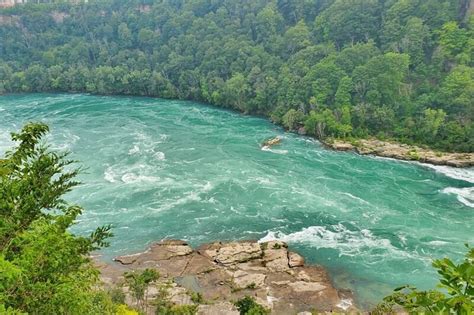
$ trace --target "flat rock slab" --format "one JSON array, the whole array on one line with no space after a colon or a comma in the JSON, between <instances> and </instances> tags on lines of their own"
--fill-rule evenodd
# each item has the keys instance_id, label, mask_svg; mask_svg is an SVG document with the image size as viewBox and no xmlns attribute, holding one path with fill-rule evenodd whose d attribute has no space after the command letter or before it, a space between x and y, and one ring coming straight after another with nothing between
<instances>
[{"instance_id":1,"label":"flat rock slab","mask_svg":"<svg viewBox=\"0 0 474 315\"><path fill-rule=\"evenodd\" d=\"M129 265L133 264L137 265L145 263L150 261L153 262L170 259L174 257L181 256L185 256L191 254L193 250L186 242L177 240L168 240L155 243L153 243L145 252L129 255L120 256L113 259L123 265Z\"/></svg>"},{"instance_id":2,"label":"flat rock slab","mask_svg":"<svg viewBox=\"0 0 474 315\"><path fill-rule=\"evenodd\" d=\"M346 151L353 150L362 155L373 155L402 160L415 161L437 165L444 165L456 167L467 167L474 166L474 153L461 153L439 152L418 146L386 141L382 141L375 139L361 139L353 144L340 140L335 140L324 144L333 149L341 151Z\"/></svg>"},{"instance_id":3,"label":"flat rock slab","mask_svg":"<svg viewBox=\"0 0 474 315\"><path fill-rule=\"evenodd\" d=\"M99 264L101 276L108 284L118 283L123 271L150 268L158 270L163 280L172 281L170 294L173 302L180 304L192 304L191 292L200 293L208 305L199 305L197 314L239 314L231 302L246 296L252 296L261 304L271 309L272 314L295 314L299 312L340 312L355 311L354 307L347 307L347 303L352 301L347 292L341 294L333 286L325 269L319 266L305 266L303 257L296 253L289 251L286 243L278 241L260 243L256 241L218 242L203 245L194 251L186 242L175 240L167 240L152 244L150 248L142 253L117 257L114 264Z\"/></svg>"}]
</instances>

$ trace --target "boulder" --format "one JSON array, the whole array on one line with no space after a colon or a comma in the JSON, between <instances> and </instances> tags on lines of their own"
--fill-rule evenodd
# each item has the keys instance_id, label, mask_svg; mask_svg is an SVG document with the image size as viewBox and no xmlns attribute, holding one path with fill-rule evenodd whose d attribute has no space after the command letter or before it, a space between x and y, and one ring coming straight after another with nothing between
<instances>
[{"instance_id":1,"label":"boulder","mask_svg":"<svg viewBox=\"0 0 474 315\"><path fill-rule=\"evenodd\" d=\"M266 268L271 271L282 272L280 271L285 271L289 269L288 258L288 252L286 248L281 248L279 249L266 249L264 252L263 260Z\"/></svg>"},{"instance_id":2,"label":"boulder","mask_svg":"<svg viewBox=\"0 0 474 315\"><path fill-rule=\"evenodd\" d=\"M263 256L262 258L264 266L270 271L278 272L285 271L289 269L288 260L288 251L287 249L288 245L284 242L274 240L276 241L271 241L260 244L263 249Z\"/></svg>"},{"instance_id":3,"label":"boulder","mask_svg":"<svg viewBox=\"0 0 474 315\"><path fill-rule=\"evenodd\" d=\"M338 141L334 141L330 146L334 149L340 151L350 151L354 149L354 146L351 144L346 142Z\"/></svg>"},{"instance_id":4,"label":"boulder","mask_svg":"<svg viewBox=\"0 0 474 315\"><path fill-rule=\"evenodd\" d=\"M309 292L307 291L316 292L321 291L325 289L327 287L317 282L295 281L297 282L290 283L289 286L296 292Z\"/></svg>"},{"instance_id":5,"label":"boulder","mask_svg":"<svg viewBox=\"0 0 474 315\"><path fill-rule=\"evenodd\" d=\"M231 303L229 302L219 302L219 303L207 305L199 305L197 312L198 315L238 315L240 314L236 307Z\"/></svg>"},{"instance_id":6,"label":"boulder","mask_svg":"<svg viewBox=\"0 0 474 315\"><path fill-rule=\"evenodd\" d=\"M305 266L304 265L305 261L303 257L298 254L294 252L289 252L288 255L288 264L290 268L299 267Z\"/></svg>"},{"instance_id":7,"label":"boulder","mask_svg":"<svg viewBox=\"0 0 474 315\"><path fill-rule=\"evenodd\" d=\"M115 258L114 260L124 265L139 264L145 263L149 261L153 261L168 260L174 257L190 255L194 251L186 242L178 240L165 240L160 242L154 243L145 252L129 255L120 256Z\"/></svg>"},{"instance_id":8,"label":"boulder","mask_svg":"<svg viewBox=\"0 0 474 315\"><path fill-rule=\"evenodd\" d=\"M271 139L269 139L263 142L262 146L266 147L270 147L277 144L281 143L281 138L277 137Z\"/></svg>"},{"instance_id":9,"label":"boulder","mask_svg":"<svg viewBox=\"0 0 474 315\"><path fill-rule=\"evenodd\" d=\"M239 270L237 270L233 275L233 281L235 285L238 289L253 288L253 289L262 287L263 286L265 282L266 276L265 274L257 273L249 273L245 271Z\"/></svg>"},{"instance_id":10,"label":"boulder","mask_svg":"<svg viewBox=\"0 0 474 315\"><path fill-rule=\"evenodd\" d=\"M262 255L262 250L257 242L233 242L222 245L215 255L214 260L219 263L225 265L229 265L248 261L254 259L259 259Z\"/></svg>"},{"instance_id":11,"label":"boulder","mask_svg":"<svg viewBox=\"0 0 474 315\"><path fill-rule=\"evenodd\" d=\"M298 134L301 135L306 135L307 133L304 127L299 127L297 131Z\"/></svg>"}]
</instances>

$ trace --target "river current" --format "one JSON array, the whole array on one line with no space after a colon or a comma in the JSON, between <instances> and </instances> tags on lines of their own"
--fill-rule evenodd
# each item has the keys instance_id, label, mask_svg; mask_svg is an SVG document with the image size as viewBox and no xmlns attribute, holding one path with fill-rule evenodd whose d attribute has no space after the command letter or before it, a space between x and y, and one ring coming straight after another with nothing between
<instances>
[{"instance_id":1,"label":"river current","mask_svg":"<svg viewBox=\"0 0 474 315\"><path fill-rule=\"evenodd\" d=\"M278 239L288 242L293 249L304 255L308 262L321 264L328 269L337 287L355 290L360 307L370 307L396 286L409 283L425 289L435 285L437 277L431 266L432 259L447 256L459 261L465 252L464 243L474 243L474 169L456 169L448 167L432 166L328 150L315 140L289 133L265 120L192 102L144 98L57 94L28 94L0 96L0 157L10 147L9 132L17 130L27 121L44 121L50 125L51 133L48 139L53 150L70 150L72 158L79 160L86 171L79 177L83 184L66 196L69 201L82 205L86 210L72 231L79 234L88 234L98 225L112 224L115 235L109 248L102 250L105 259L142 250L154 241L166 238L184 239L195 245L216 240L255 239L263 240ZM261 141L276 136L282 137L282 144L266 150L260 148Z\"/></svg>"}]
</instances>

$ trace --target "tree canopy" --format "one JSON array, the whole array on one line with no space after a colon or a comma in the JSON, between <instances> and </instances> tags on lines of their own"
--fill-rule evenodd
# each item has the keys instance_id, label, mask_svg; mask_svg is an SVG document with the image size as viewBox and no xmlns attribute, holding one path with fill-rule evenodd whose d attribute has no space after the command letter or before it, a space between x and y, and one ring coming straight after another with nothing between
<instances>
[{"instance_id":1,"label":"tree canopy","mask_svg":"<svg viewBox=\"0 0 474 315\"><path fill-rule=\"evenodd\" d=\"M324 133L318 132L318 128L310 128L307 133L321 137L361 137L374 136L429 146L440 150L474 152L474 74L473 70L474 24L470 2L465 0L293 0L188 0L94 0L87 3L44 1L49 3L19 5L12 8L0 10L0 93L19 92L85 92L89 93L139 95L198 100L252 114L265 115L291 129L314 125L316 116L325 123ZM299 119L288 121L296 112Z\"/></svg>"},{"instance_id":2,"label":"tree canopy","mask_svg":"<svg viewBox=\"0 0 474 315\"><path fill-rule=\"evenodd\" d=\"M99 282L98 271L92 266L89 256L91 251L108 245L106 238L111 237L110 226L100 227L87 237L74 235L68 230L82 211L81 207L69 204L63 199L63 195L79 183L75 180L78 170L70 167L73 162L67 158L67 154L59 154L51 151L40 141L49 128L42 124L28 124L18 133L12 133L12 139L20 144L7 153L0 163L0 313L15 314L114 314L114 306L109 296L98 287Z\"/></svg>"}]
</instances>

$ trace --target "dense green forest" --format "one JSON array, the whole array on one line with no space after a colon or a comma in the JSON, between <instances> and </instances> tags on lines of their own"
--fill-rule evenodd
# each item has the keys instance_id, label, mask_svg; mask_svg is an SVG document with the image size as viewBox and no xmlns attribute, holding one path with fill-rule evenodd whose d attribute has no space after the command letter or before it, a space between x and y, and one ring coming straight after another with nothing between
<instances>
[{"instance_id":1,"label":"dense green forest","mask_svg":"<svg viewBox=\"0 0 474 315\"><path fill-rule=\"evenodd\" d=\"M0 93L58 91L153 96L202 101L252 114L264 115L292 130L305 126L306 133L319 137L376 137L426 145L440 150L474 152L474 23L469 0L169 0L97 0L84 4L51 3L21 5L0 11Z\"/></svg>"}]
</instances>

